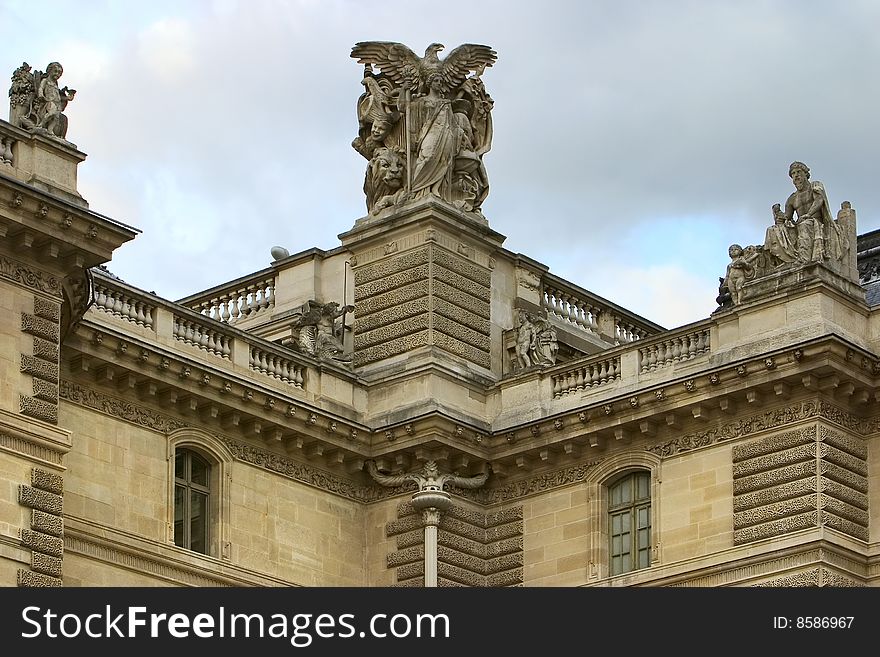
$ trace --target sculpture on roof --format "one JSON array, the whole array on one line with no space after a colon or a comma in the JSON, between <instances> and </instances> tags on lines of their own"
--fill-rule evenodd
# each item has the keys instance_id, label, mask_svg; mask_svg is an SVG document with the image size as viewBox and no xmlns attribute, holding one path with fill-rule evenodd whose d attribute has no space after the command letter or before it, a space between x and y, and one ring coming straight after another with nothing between
<instances>
[{"instance_id":1,"label":"sculpture on roof","mask_svg":"<svg viewBox=\"0 0 880 657\"><path fill-rule=\"evenodd\" d=\"M788 173L796 190L787 197L784 210L778 202L771 207L773 222L766 230L764 244L742 247L735 244L729 248L730 261L725 276L720 279L717 311L742 303L747 283L793 269L818 264L846 278L853 278L853 251L856 242L854 213L849 202L843 202L836 219L832 214L825 187L821 181L810 181L810 168L801 161L791 162Z\"/></svg>"},{"instance_id":2,"label":"sculpture on roof","mask_svg":"<svg viewBox=\"0 0 880 657\"><path fill-rule=\"evenodd\" d=\"M494 103L485 90L481 77L486 67L492 66L496 59L496 52L486 45L464 44L454 49L442 60L438 54L444 47L441 43L430 44L422 58L400 42L357 42L350 55L364 66L364 91L357 103L359 131L351 145L369 161L365 191L376 167L373 160L378 157L388 159L388 151L395 153L403 164L402 193L379 204L380 197L367 195L367 210L373 215L385 208L428 196L439 198L465 212L481 215L480 208L488 193L488 179L482 157L491 148L492 130L491 110Z\"/></svg>"},{"instance_id":3,"label":"sculpture on roof","mask_svg":"<svg viewBox=\"0 0 880 657\"><path fill-rule=\"evenodd\" d=\"M344 328L344 315L353 311L354 307L350 305L341 306L336 302L321 303L314 300L310 300L303 304L302 312L291 324L292 336L284 340L281 344L290 345L302 352L323 360L330 360L346 363L351 362L351 355L344 353L343 334ZM342 321L336 321L341 317Z\"/></svg>"},{"instance_id":4,"label":"sculpture on roof","mask_svg":"<svg viewBox=\"0 0 880 657\"><path fill-rule=\"evenodd\" d=\"M9 91L10 105L9 122L16 126L37 134L60 140L65 142L69 122L64 112L68 103L74 99L76 91L65 86L60 88L58 82L63 73L63 68L59 62L51 62L46 68L46 73L33 69L25 62L13 72L11 87Z\"/></svg>"},{"instance_id":5,"label":"sculpture on roof","mask_svg":"<svg viewBox=\"0 0 880 657\"><path fill-rule=\"evenodd\" d=\"M550 366L555 364L558 350L557 332L549 320L520 309L517 313L517 320L515 350L517 369L522 370L536 365L541 366Z\"/></svg>"}]
</instances>

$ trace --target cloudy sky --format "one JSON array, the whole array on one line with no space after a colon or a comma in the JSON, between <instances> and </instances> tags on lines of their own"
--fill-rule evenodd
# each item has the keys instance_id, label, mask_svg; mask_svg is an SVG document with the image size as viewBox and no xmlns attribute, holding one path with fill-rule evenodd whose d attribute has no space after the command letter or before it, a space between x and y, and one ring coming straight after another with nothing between
<instances>
[{"instance_id":1,"label":"cloudy sky","mask_svg":"<svg viewBox=\"0 0 880 657\"><path fill-rule=\"evenodd\" d=\"M271 246L282 245L292 253L312 247L330 249L365 211L362 189L365 160L352 149L362 67L348 56L354 42L369 40L399 41L421 54L435 40L451 49L462 43L483 43L496 49L499 61L482 76L495 103L493 148L484 158L492 188L483 208L492 228L508 237L503 246L546 264L555 273L670 329L710 315L730 243L762 244L772 203L783 203L793 188L787 174L789 162L801 159L826 186L833 210L848 199L857 211L859 233L880 229L880 186L876 182L880 144L880 4L875 0L815 1L611 0L442 0L192 0L188 1L0 0L0 66L10 75L23 60L42 70L53 59L64 64L62 83L78 90L68 109L70 140L89 156L79 169L79 188L92 209L143 231L115 254L109 269L132 284L173 300L268 266Z\"/></svg>"}]
</instances>

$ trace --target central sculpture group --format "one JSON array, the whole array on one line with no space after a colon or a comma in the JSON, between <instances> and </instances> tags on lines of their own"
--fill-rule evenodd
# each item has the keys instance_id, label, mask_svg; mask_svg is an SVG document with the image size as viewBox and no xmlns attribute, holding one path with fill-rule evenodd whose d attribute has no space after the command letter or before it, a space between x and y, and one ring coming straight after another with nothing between
<instances>
[{"instance_id":1,"label":"central sculpture group","mask_svg":"<svg viewBox=\"0 0 880 657\"><path fill-rule=\"evenodd\" d=\"M358 135L352 142L353 148L368 160L364 189L368 214L375 215L385 209L428 196L436 197L465 212L482 216L480 208L488 193L488 180L482 156L490 150L492 138L492 100L485 90L481 77L485 69L496 61L496 52L485 45L465 44L453 49L444 60L437 55L445 47L438 43L430 44L422 58L401 43L372 41L356 43L350 55L364 65L363 92L357 103Z\"/></svg>"}]
</instances>

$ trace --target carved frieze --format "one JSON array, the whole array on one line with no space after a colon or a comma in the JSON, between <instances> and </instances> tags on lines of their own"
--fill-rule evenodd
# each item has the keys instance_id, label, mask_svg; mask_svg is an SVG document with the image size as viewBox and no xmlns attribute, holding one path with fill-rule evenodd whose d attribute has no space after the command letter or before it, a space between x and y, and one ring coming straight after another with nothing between
<instances>
[{"instance_id":1,"label":"carved frieze","mask_svg":"<svg viewBox=\"0 0 880 657\"><path fill-rule=\"evenodd\" d=\"M56 278L0 255L0 276L36 291L55 296L61 299L62 293L61 282Z\"/></svg>"}]
</instances>

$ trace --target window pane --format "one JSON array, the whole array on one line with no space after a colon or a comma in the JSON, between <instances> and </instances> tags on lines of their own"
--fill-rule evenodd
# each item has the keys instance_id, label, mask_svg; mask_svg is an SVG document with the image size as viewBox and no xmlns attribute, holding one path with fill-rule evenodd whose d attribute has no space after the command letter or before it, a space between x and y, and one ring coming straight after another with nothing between
<instances>
[{"instance_id":1,"label":"window pane","mask_svg":"<svg viewBox=\"0 0 880 657\"><path fill-rule=\"evenodd\" d=\"M189 454L191 461L191 481L192 483L204 486L208 486L209 467L208 463L197 455L189 452Z\"/></svg>"},{"instance_id":2,"label":"window pane","mask_svg":"<svg viewBox=\"0 0 880 657\"><path fill-rule=\"evenodd\" d=\"M611 574L615 575L650 566L651 550L651 534L650 530L651 516L651 478L649 472L636 472L627 476L608 489L609 509L609 541Z\"/></svg>"},{"instance_id":3,"label":"window pane","mask_svg":"<svg viewBox=\"0 0 880 657\"><path fill-rule=\"evenodd\" d=\"M185 511L186 489L184 486L176 485L174 489L174 544L180 547L186 547L185 526Z\"/></svg>"},{"instance_id":4,"label":"window pane","mask_svg":"<svg viewBox=\"0 0 880 657\"><path fill-rule=\"evenodd\" d=\"M636 500L642 500L650 498L650 482L648 474L641 474L637 476L637 491Z\"/></svg>"},{"instance_id":5,"label":"window pane","mask_svg":"<svg viewBox=\"0 0 880 657\"><path fill-rule=\"evenodd\" d=\"M190 549L197 552L206 553L207 545L207 524L206 520L207 504L207 496L199 492L191 491L190 542Z\"/></svg>"},{"instance_id":6,"label":"window pane","mask_svg":"<svg viewBox=\"0 0 880 657\"><path fill-rule=\"evenodd\" d=\"M185 453L181 451L177 451L175 454L175 478L180 479L186 479L185 466Z\"/></svg>"},{"instance_id":7,"label":"window pane","mask_svg":"<svg viewBox=\"0 0 880 657\"><path fill-rule=\"evenodd\" d=\"M640 529L650 526L650 509L643 507L638 509L638 523L637 527Z\"/></svg>"},{"instance_id":8,"label":"window pane","mask_svg":"<svg viewBox=\"0 0 880 657\"><path fill-rule=\"evenodd\" d=\"M622 500L622 492L621 494L622 484L617 484L611 488L610 493L610 503L612 506L616 506L620 504Z\"/></svg>"}]
</instances>

